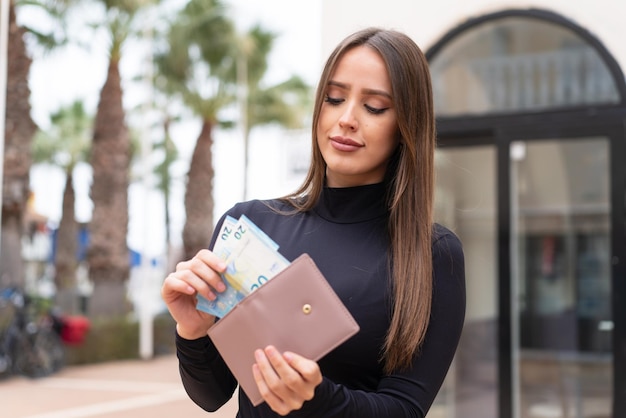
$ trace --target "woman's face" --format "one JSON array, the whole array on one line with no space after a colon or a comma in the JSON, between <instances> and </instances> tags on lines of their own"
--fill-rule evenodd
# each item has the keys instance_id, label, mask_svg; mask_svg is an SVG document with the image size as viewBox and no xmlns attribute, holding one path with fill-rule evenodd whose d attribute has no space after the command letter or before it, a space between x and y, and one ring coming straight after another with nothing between
<instances>
[{"instance_id":1,"label":"woman's face","mask_svg":"<svg viewBox=\"0 0 626 418\"><path fill-rule=\"evenodd\" d=\"M326 87L325 99L320 110L316 134L319 147L327 166L326 177L328 187L346 187L378 183L384 179L387 164L398 144L396 112L391 94L391 83L384 61L377 52L367 46L358 46L346 52L340 60Z\"/></svg>"}]
</instances>

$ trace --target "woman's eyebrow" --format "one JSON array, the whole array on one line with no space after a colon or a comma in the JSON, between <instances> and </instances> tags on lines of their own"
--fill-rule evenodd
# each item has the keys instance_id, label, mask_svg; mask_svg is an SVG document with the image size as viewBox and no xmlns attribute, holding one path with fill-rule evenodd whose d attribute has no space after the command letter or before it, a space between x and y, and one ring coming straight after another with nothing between
<instances>
[{"instance_id":1,"label":"woman's eyebrow","mask_svg":"<svg viewBox=\"0 0 626 418\"><path fill-rule=\"evenodd\" d=\"M328 83L329 86L334 86L339 87L339 88L348 90L349 89L349 85L347 85L347 84L332 80L329 80Z\"/></svg>"},{"instance_id":2,"label":"woman's eyebrow","mask_svg":"<svg viewBox=\"0 0 626 418\"><path fill-rule=\"evenodd\" d=\"M362 93L366 95L376 95L383 96L391 100L393 98L390 94L383 90L365 88L367 89L362 89ZM349 90L350 86L348 84L340 82L333 80L329 80L328 85L330 86L334 86L338 87L342 89Z\"/></svg>"},{"instance_id":3,"label":"woman's eyebrow","mask_svg":"<svg viewBox=\"0 0 626 418\"><path fill-rule=\"evenodd\" d=\"M390 94L383 90L373 89L363 89L362 92L367 95L378 95L383 96L391 100L392 98L392 96Z\"/></svg>"}]
</instances>

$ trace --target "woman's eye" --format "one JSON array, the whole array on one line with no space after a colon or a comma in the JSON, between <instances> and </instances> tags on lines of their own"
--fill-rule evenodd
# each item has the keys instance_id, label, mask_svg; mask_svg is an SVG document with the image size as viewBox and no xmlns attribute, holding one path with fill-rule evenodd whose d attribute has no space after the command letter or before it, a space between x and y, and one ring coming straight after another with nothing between
<instances>
[{"instance_id":1,"label":"woman's eye","mask_svg":"<svg viewBox=\"0 0 626 418\"><path fill-rule=\"evenodd\" d=\"M327 95L325 98L325 102L326 102L332 105L337 105L343 102L344 100L340 98L334 98Z\"/></svg>"},{"instance_id":2,"label":"woman's eye","mask_svg":"<svg viewBox=\"0 0 626 418\"><path fill-rule=\"evenodd\" d=\"M366 104L367 105L364 105L368 112L369 112L376 115L384 113L388 108L377 108Z\"/></svg>"}]
</instances>

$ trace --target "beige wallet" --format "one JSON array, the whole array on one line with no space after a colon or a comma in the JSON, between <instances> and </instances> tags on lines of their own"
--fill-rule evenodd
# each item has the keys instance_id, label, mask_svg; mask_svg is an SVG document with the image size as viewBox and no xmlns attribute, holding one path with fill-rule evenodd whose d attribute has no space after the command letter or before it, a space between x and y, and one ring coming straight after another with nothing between
<instances>
[{"instance_id":1,"label":"beige wallet","mask_svg":"<svg viewBox=\"0 0 626 418\"><path fill-rule=\"evenodd\" d=\"M209 329L208 334L231 371L254 406L263 402L252 373L252 366L255 362L254 351L273 344L280 352L291 351L316 361L344 342L359 331L359 326L328 283L308 254L302 254L288 266L260 288L247 296Z\"/></svg>"}]
</instances>

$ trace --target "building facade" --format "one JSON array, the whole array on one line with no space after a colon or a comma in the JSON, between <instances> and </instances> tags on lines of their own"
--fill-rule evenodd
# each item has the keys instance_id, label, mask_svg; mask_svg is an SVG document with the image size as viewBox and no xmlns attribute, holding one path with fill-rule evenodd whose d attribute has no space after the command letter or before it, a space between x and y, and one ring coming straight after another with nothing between
<instances>
[{"instance_id":1,"label":"building facade","mask_svg":"<svg viewBox=\"0 0 626 418\"><path fill-rule=\"evenodd\" d=\"M540 3L514 1L440 0L431 4L406 0L387 0L384 5L368 0L345 0L341 2L322 1L322 56L326 56L339 40L352 31L369 25L399 29L409 34L422 47L431 65L438 128L436 218L456 232L465 244L468 300L466 323L457 356L429 417L498 418L617 418L626 416L626 137L626 85L624 77L626 54L622 39L626 3L616 0L595 2L554 0Z\"/></svg>"}]
</instances>

